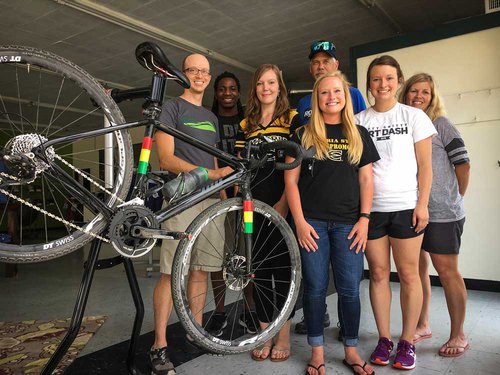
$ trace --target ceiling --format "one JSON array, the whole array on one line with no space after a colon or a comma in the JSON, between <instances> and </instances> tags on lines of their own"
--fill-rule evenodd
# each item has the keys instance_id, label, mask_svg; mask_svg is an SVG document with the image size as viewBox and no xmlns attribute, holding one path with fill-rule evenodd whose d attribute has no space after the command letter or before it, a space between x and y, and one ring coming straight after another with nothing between
<instances>
[{"instance_id":1,"label":"ceiling","mask_svg":"<svg viewBox=\"0 0 500 375\"><path fill-rule=\"evenodd\" d=\"M308 69L308 51L310 43L317 39L327 39L336 43L341 69L348 73L350 47L394 36L398 34L426 30L445 23L484 13L484 2L480 0L182 0L107 0L99 1L77 0L0 0L1 12L0 40L2 44L27 45L51 51L73 61L101 80L115 87L135 87L149 85L150 75L135 62L134 47L145 40L153 40L161 46L174 64L179 65L188 51L208 51L214 77L225 70L233 71L241 80L243 94L247 91L252 71L262 63L276 63L282 70L289 89L309 88L312 84ZM213 95L210 87L203 103L210 107ZM167 94L174 96L182 91L171 84Z\"/></svg>"}]
</instances>

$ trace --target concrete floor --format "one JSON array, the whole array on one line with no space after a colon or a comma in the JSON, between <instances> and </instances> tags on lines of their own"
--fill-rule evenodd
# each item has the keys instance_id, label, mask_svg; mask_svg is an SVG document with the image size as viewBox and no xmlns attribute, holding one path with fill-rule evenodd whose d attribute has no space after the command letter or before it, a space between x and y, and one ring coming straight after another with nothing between
<instances>
[{"instance_id":1,"label":"concrete floor","mask_svg":"<svg viewBox=\"0 0 500 375\"><path fill-rule=\"evenodd\" d=\"M431 306L431 322L434 336L417 344L417 369L405 373L414 374L497 374L500 361L500 293L469 291L467 316L465 330L472 348L462 357L454 359L439 357L437 351L448 338L450 324L442 288L434 287ZM0 278L0 321L17 321L25 319L50 319L70 317L81 278L84 252L79 251L62 258L39 264L20 265L17 278ZM123 265L111 269L96 271L85 315L107 315L108 319L79 355L84 355L129 339L135 313ZM211 374L303 374L311 352L305 336L292 334L292 356L288 361L280 363L251 361L249 354L220 357L204 355L177 367L178 374L200 375ZM326 329L326 366L328 374L350 374L349 370L342 365L343 353L342 345L335 338L337 334L336 321L337 295L328 296L328 307L332 320L332 327ZM359 351L367 360L377 341L377 335L368 295L368 282L364 280L361 289L362 312ZM150 279L146 275L146 264L136 264L136 270L146 310L142 333L153 331L152 293L158 276L157 271ZM392 334L397 339L401 325L401 315L399 307L399 284L393 283ZM376 367L377 374L399 373L389 367ZM303 316L300 309L293 320L298 321ZM177 321L174 312L170 323ZM111 254L108 249L104 249L104 253Z\"/></svg>"}]
</instances>

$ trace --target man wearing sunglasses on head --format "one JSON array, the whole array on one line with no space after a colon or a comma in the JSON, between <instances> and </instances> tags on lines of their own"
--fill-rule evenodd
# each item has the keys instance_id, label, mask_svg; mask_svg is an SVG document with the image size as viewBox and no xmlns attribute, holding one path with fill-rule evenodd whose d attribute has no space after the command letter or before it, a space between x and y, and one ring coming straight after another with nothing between
<instances>
[{"instance_id":1,"label":"man wearing sunglasses on head","mask_svg":"<svg viewBox=\"0 0 500 375\"><path fill-rule=\"evenodd\" d=\"M320 40L312 43L309 54L310 66L310 72L314 79L316 79L322 75L330 72L338 70L339 62L336 57L336 47L331 41ZM309 94L300 100L297 107L300 117L302 125L308 124L311 114L311 94ZM364 100L359 90L353 86L349 88L353 105L354 115L367 108L366 107Z\"/></svg>"},{"instance_id":2,"label":"man wearing sunglasses on head","mask_svg":"<svg viewBox=\"0 0 500 375\"><path fill-rule=\"evenodd\" d=\"M309 66L311 75L316 79L325 74L338 70L339 62L336 57L336 47L331 41L319 40L311 44L309 56L310 64ZM311 100L312 94L308 95L300 99L297 108L302 126L309 122L311 115ZM360 91L356 88L351 86L349 89L351 96L354 113L355 114L366 109L365 103ZM295 325L295 332L301 334L307 334L307 327L304 318ZM330 327L330 322L329 315L325 305L324 327ZM342 330L338 322L339 330L338 340L342 342Z\"/></svg>"}]
</instances>

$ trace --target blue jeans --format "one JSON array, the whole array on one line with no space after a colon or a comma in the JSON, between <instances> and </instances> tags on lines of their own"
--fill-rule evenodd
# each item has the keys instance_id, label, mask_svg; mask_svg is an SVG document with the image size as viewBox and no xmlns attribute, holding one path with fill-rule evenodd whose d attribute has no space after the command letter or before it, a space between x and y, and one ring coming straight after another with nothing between
<instances>
[{"instance_id":1,"label":"blue jeans","mask_svg":"<svg viewBox=\"0 0 500 375\"><path fill-rule=\"evenodd\" d=\"M329 282L329 265L332 265L335 284L338 293L339 309L339 318L344 337L344 346L357 346L361 311L359 293L359 287L363 272L363 251L356 254L355 250L348 250L352 240L346 239L354 225L306 218L307 222L314 228L320 238L316 242L319 248L314 252L307 252L304 248L300 251L301 257L304 287L304 316L308 332L308 343L312 346L324 346L324 330L323 323L326 306L326 295Z\"/></svg>"}]
</instances>

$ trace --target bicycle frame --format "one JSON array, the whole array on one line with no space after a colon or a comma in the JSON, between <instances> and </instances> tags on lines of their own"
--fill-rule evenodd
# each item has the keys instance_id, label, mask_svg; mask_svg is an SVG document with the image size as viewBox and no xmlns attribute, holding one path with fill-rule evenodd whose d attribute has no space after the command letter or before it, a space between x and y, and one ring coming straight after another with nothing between
<instances>
[{"instance_id":1,"label":"bicycle frame","mask_svg":"<svg viewBox=\"0 0 500 375\"><path fill-rule=\"evenodd\" d=\"M126 130L142 126L146 127L143 140L141 153L137 166L137 175L132 186L132 192L129 202L137 197L144 201L147 189L147 168L149 164L150 154L154 133L159 130L202 150L223 161L234 169L233 173L181 198L170 205L154 213L156 220L161 223L191 207L205 199L235 184L239 184L244 203L244 230L247 258L251 260L252 238L253 206L250 188L250 170L246 166L248 159L241 159L203 142L155 119L149 118L144 120L116 125L82 133L53 139L45 142L36 147L32 150L36 156L44 160L51 165L53 169L71 192L83 203L97 212L102 212L108 221L118 208L110 208L84 188L61 167L46 160L44 150L49 147L67 142L109 134L115 131ZM249 261L246 267L249 273L251 265Z\"/></svg>"}]
</instances>

